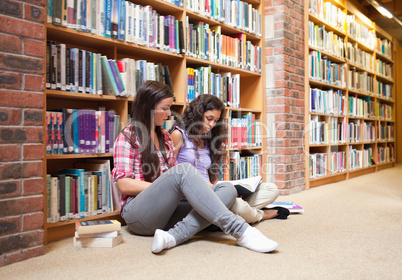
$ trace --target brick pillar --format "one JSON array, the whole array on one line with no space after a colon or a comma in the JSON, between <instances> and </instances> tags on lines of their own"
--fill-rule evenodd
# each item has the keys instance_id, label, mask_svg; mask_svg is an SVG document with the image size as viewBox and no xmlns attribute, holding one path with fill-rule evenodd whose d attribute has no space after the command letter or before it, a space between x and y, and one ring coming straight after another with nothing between
<instances>
[{"instance_id":1,"label":"brick pillar","mask_svg":"<svg viewBox=\"0 0 402 280\"><path fill-rule=\"evenodd\" d=\"M265 22L265 43L266 91L267 133L267 147L268 181L273 182L277 185L282 195L303 191L305 185L304 124L304 73L305 69L304 56L304 0L265 0L264 10Z\"/></svg>"},{"instance_id":2,"label":"brick pillar","mask_svg":"<svg viewBox=\"0 0 402 280\"><path fill-rule=\"evenodd\" d=\"M11 0L3 0L0 6L0 267L44 254L43 212L44 168L43 122L44 94L44 79L45 29L44 22L46 17L45 0L30 0L23 2Z\"/></svg>"}]
</instances>

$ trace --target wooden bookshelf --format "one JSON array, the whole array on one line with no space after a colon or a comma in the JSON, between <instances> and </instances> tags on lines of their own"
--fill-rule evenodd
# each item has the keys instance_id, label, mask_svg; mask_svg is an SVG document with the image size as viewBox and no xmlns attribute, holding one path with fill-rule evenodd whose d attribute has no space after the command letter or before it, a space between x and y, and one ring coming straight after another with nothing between
<instances>
[{"instance_id":1,"label":"wooden bookshelf","mask_svg":"<svg viewBox=\"0 0 402 280\"><path fill-rule=\"evenodd\" d=\"M46 41L53 41L57 44L63 43L68 47L81 49L105 55L110 59L130 58L137 59L144 59L151 62L168 65L176 100L172 107L173 111L179 114L183 112L187 104L187 67L195 67L210 66L214 73L224 73L229 72L240 75L240 108L227 107L225 111L225 118L231 115L236 116L252 112L262 122L264 117L263 98L263 77L265 77L265 67L261 67L260 73L198 58L186 54L179 54L149 47L135 43L110 38L61 26L56 26L48 22L45 26L46 32ZM128 124L128 115L133 97L120 97L105 95L95 95L50 89L45 89L46 105L43 112L65 108L82 109L95 109L102 108L113 111L120 116L120 129ZM252 44L261 48L261 60L264 61L264 41L261 36L235 27L224 21L220 21L188 9L186 5L189 1L184 1L184 7L180 7L163 0L130 0L130 2L143 6L149 5L161 15L172 15L178 20L182 21L184 30L186 29L186 16L191 24L201 21L212 26L221 26L222 34L228 36L243 33ZM54 223L48 223L46 215L48 206L46 202L47 194L46 186L44 192L45 207L44 205L45 220L44 222L45 242L46 243L74 235L74 221L108 219L121 219L118 211L93 216ZM112 161L112 153L98 154L73 154L47 155L45 150L45 166L44 177L46 183L46 174L57 173L60 168L73 168L74 164L85 159L108 159ZM244 147L242 148L229 148L227 153L238 151L242 155L263 154L264 147ZM263 2L258 0L243 0L259 12L263 14ZM261 16L261 34L264 34L264 17ZM225 169L225 175L230 171ZM183 32L185 37L187 32ZM44 128L46 132L46 123Z\"/></svg>"},{"instance_id":2,"label":"wooden bookshelf","mask_svg":"<svg viewBox=\"0 0 402 280\"><path fill-rule=\"evenodd\" d=\"M306 28L305 36L306 78L305 112L306 126L305 140L306 160L306 188L344 180L395 166L396 149L396 108L395 103L396 97L395 68L395 40L372 22L348 1L344 0L320 0L316 1L306 0L305 24ZM317 64L313 65L309 62L312 58L318 61L329 61L333 64L342 66L346 76L340 81L327 81L318 75L314 76L317 71ZM343 100L344 111L340 113L330 111L328 100L331 91L336 92L335 101ZM335 43L321 44L319 33L324 34ZM384 116L378 112L382 105L391 111L390 116ZM319 109L315 108L320 94L327 97L324 104L320 104ZM359 102L365 109L349 110L359 106ZM387 88L389 93L382 93L380 89ZM314 157L318 157L323 164L318 164ZM325 9L332 6L331 13L327 13ZM393 156L386 155L391 148ZM315 161L316 167L311 166L311 161ZM316 89L316 93L311 93L309 89ZM388 136L388 131L392 131L392 137ZM336 129L344 127L340 132Z\"/></svg>"}]
</instances>

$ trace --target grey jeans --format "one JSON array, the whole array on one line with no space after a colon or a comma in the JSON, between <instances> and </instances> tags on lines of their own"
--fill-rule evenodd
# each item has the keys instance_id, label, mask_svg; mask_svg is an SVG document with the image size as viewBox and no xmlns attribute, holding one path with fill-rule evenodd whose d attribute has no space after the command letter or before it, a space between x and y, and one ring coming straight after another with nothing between
<instances>
[{"instance_id":1,"label":"grey jeans","mask_svg":"<svg viewBox=\"0 0 402 280\"><path fill-rule=\"evenodd\" d=\"M141 235L153 235L156 229L162 229L167 230L176 239L176 244L180 244L186 241L198 232L211 224L214 224L221 228L224 233L233 235L237 239L242 235L249 225L244 220L244 219L228 210L234 204L237 194L235 188L230 184L221 184L210 187L200 173L190 163L183 163L175 166L163 174L148 187L138 195L128 201L123 208L122 215L128 226L135 233Z\"/></svg>"}]
</instances>

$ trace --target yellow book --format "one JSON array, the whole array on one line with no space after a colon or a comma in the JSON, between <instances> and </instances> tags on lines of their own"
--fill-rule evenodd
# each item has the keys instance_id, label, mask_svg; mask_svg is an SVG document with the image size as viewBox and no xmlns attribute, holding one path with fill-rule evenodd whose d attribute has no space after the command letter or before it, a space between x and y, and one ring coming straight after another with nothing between
<instances>
[{"instance_id":1,"label":"yellow book","mask_svg":"<svg viewBox=\"0 0 402 280\"><path fill-rule=\"evenodd\" d=\"M100 233L102 232L119 231L121 228L121 224L119 221L115 220L101 220L99 221L88 221L76 222L76 231L79 235L84 234Z\"/></svg>"}]
</instances>

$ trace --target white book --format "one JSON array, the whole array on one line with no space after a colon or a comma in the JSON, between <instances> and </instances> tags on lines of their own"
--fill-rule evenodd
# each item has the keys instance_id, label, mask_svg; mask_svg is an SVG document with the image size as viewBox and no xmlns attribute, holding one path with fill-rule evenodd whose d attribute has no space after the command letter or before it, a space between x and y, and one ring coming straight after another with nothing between
<instances>
[{"instance_id":1,"label":"white book","mask_svg":"<svg viewBox=\"0 0 402 280\"><path fill-rule=\"evenodd\" d=\"M110 248L114 247L119 244L123 241L123 237L120 233L117 237L105 238L80 238L74 237L74 247L89 248Z\"/></svg>"},{"instance_id":2,"label":"white book","mask_svg":"<svg viewBox=\"0 0 402 280\"><path fill-rule=\"evenodd\" d=\"M76 232L75 230L75 237L78 238L110 238L117 237L120 233L120 231L115 230L117 231L104 232L98 233L82 234L78 234L77 230Z\"/></svg>"},{"instance_id":3,"label":"white book","mask_svg":"<svg viewBox=\"0 0 402 280\"><path fill-rule=\"evenodd\" d=\"M256 177L252 177L244 179L236 180L222 181L218 181L217 184L225 182L228 182L232 184L236 189L239 195L246 195L254 193L261 182L262 178L262 176L254 176Z\"/></svg>"}]
</instances>

